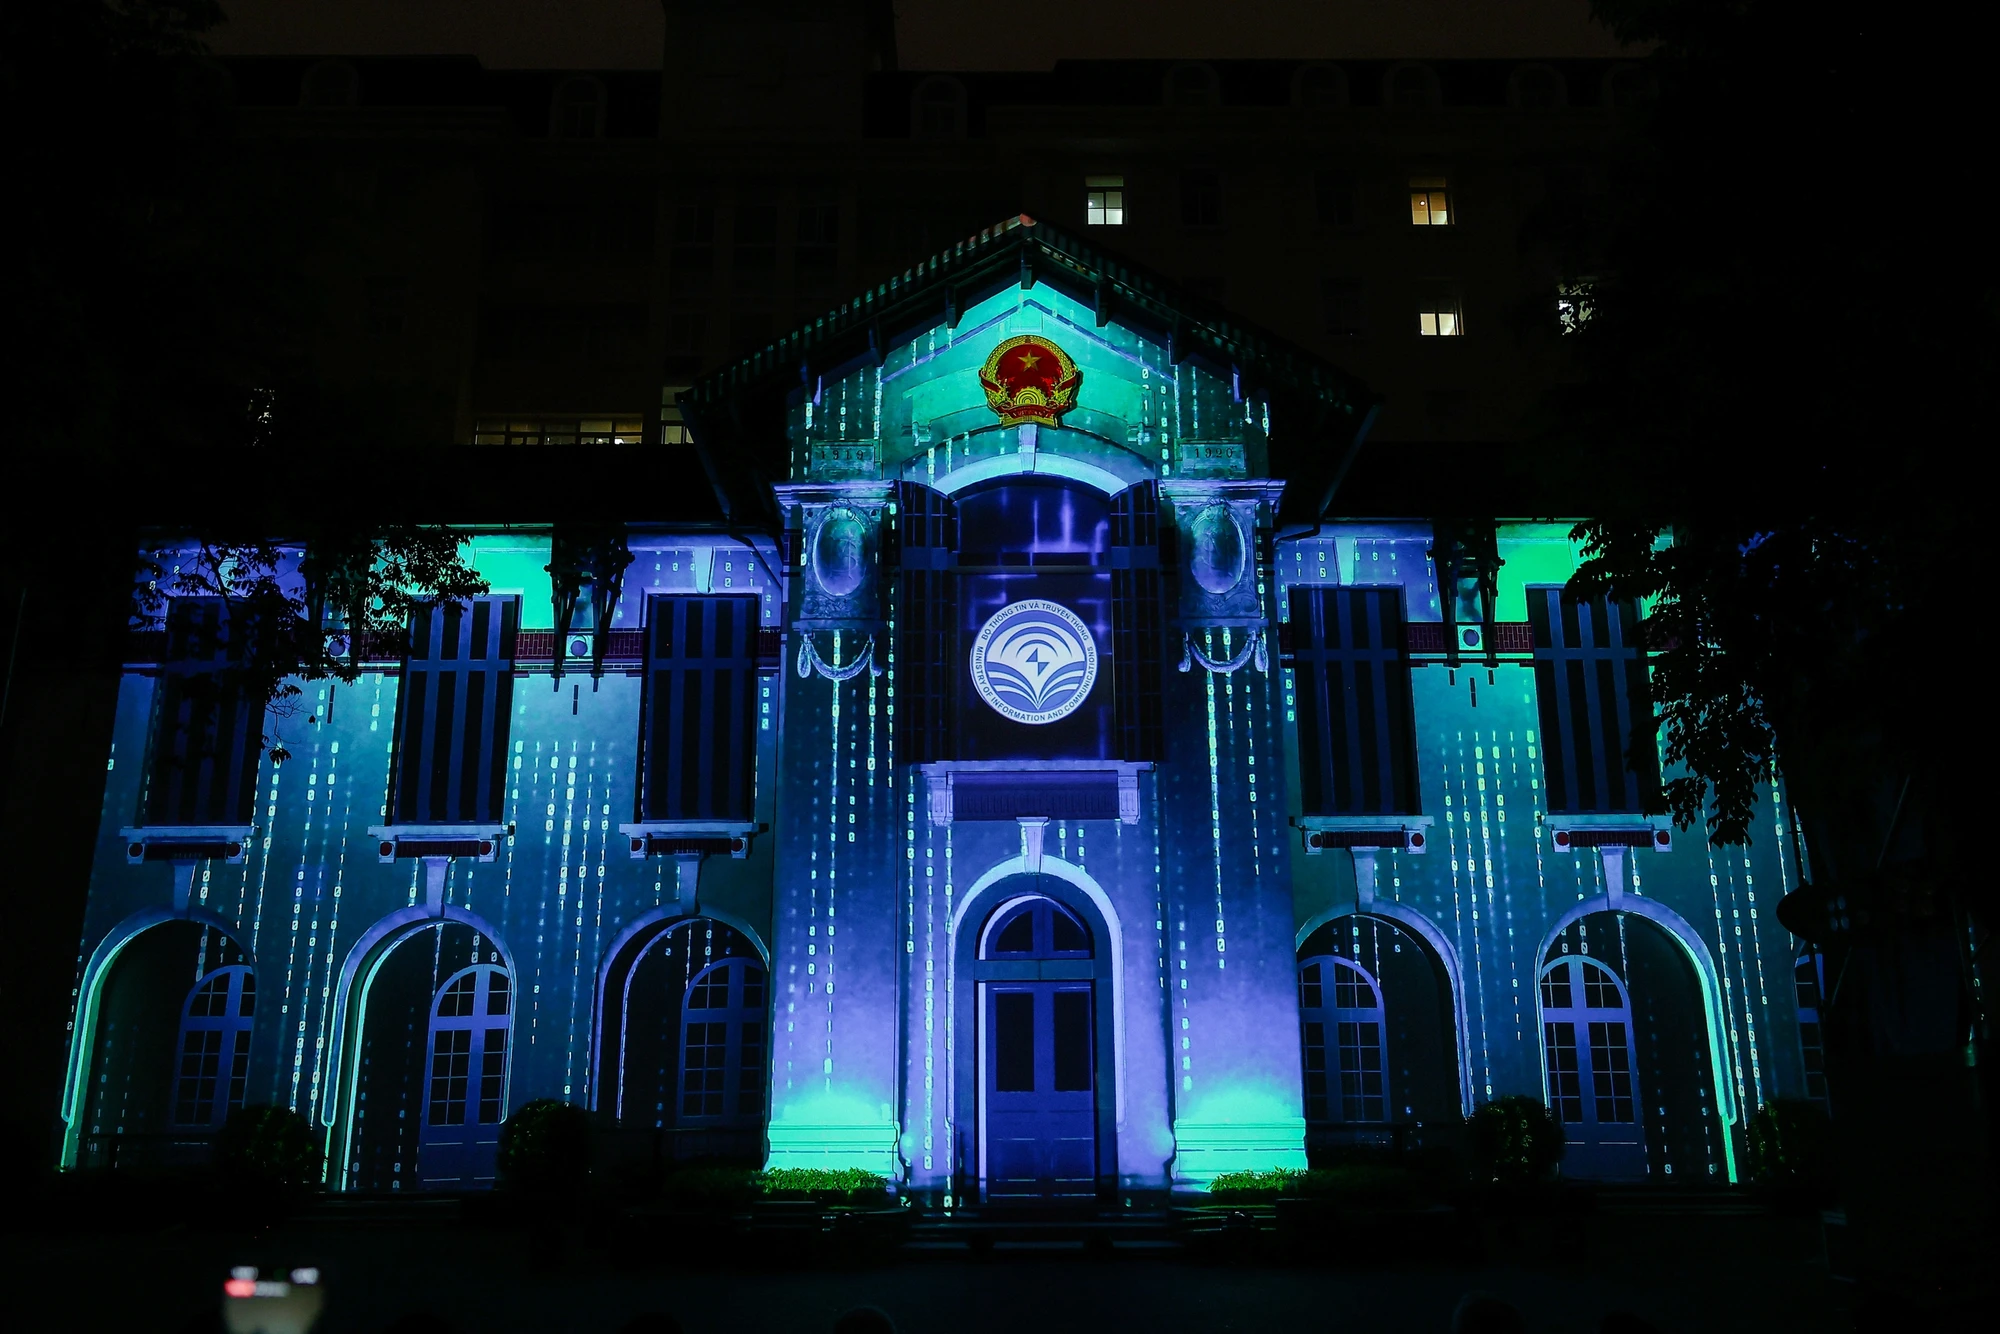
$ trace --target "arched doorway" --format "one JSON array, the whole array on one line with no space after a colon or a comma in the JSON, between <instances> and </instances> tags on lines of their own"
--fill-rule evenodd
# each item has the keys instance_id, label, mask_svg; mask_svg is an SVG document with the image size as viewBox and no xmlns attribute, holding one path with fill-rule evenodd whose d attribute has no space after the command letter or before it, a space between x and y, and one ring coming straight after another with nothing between
<instances>
[{"instance_id":1,"label":"arched doorway","mask_svg":"<svg viewBox=\"0 0 2000 1334\"><path fill-rule=\"evenodd\" d=\"M1462 1122L1454 1000L1448 971L1428 946L1411 929L1372 915L1347 915L1313 929L1298 950L1299 1023L1309 1158L1324 1162L1358 1146L1417 1146L1454 1141Z\"/></svg>"},{"instance_id":2,"label":"arched doorway","mask_svg":"<svg viewBox=\"0 0 2000 1334\"><path fill-rule=\"evenodd\" d=\"M212 925L172 919L141 931L120 947L100 985L95 1008L76 1162L85 1167L154 1167L197 1164L210 1156L213 1131L247 1095L250 1070L253 982L246 955L232 938Z\"/></svg>"},{"instance_id":3,"label":"arched doorway","mask_svg":"<svg viewBox=\"0 0 2000 1334\"><path fill-rule=\"evenodd\" d=\"M498 943L475 926L457 920L432 920L393 938L359 981L358 1045L351 1049L352 1088L344 1184L350 1191L475 1190L493 1184L498 1137L507 1112L507 1061L514 985Z\"/></svg>"},{"instance_id":4,"label":"arched doorway","mask_svg":"<svg viewBox=\"0 0 2000 1334\"><path fill-rule=\"evenodd\" d=\"M507 970L493 962L462 968L438 989L431 1009L428 1076L419 1141L419 1177L425 1189L471 1189L493 1184L500 1126L505 1117L507 1060L512 988Z\"/></svg>"},{"instance_id":5,"label":"arched doorway","mask_svg":"<svg viewBox=\"0 0 2000 1334\"><path fill-rule=\"evenodd\" d=\"M1101 1087L1107 1093L1109 997L1100 995L1097 936L1080 911L1042 893L1006 898L986 918L978 932L972 970L976 1027L977 1171L987 1203L1091 1200L1097 1197L1109 1146L1100 1131Z\"/></svg>"},{"instance_id":6,"label":"arched doorway","mask_svg":"<svg viewBox=\"0 0 2000 1334\"><path fill-rule=\"evenodd\" d=\"M747 934L711 917L659 919L630 932L613 950L601 984L599 1082L595 1105L619 1125L609 1156L625 1171L690 1159L762 1162L769 1087L769 978L764 956Z\"/></svg>"},{"instance_id":7,"label":"arched doorway","mask_svg":"<svg viewBox=\"0 0 2000 1334\"><path fill-rule=\"evenodd\" d=\"M1688 947L1659 922L1633 911L1586 912L1559 929L1543 952L1538 989L1549 1105L1563 1122L1571 1141L1562 1168L1565 1175L1609 1180L1651 1178L1680 1184L1729 1181L1728 1092L1716 1090L1708 1004Z\"/></svg>"}]
</instances>

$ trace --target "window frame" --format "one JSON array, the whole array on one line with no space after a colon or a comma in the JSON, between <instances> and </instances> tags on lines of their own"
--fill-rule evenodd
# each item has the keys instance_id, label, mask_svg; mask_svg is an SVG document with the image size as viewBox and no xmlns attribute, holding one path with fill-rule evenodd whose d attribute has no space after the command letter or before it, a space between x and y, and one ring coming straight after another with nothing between
<instances>
[{"instance_id":1,"label":"window frame","mask_svg":"<svg viewBox=\"0 0 2000 1334\"><path fill-rule=\"evenodd\" d=\"M220 1128L230 1113L244 1106L255 1023L255 979L252 965L240 963L215 968L198 979L183 1001L176 1042L171 1125L187 1128ZM196 1001L214 993L216 982L222 982L225 1013L194 1015ZM217 1063L213 1074L191 1073L187 1065L190 1054L198 1059L212 1055ZM189 1039L198 1034L215 1034L214 1051L189 1052ZM206 1097L198 1096L203 1079L210 1085ZM196 1096L189 1096L189 1082L195 1084ZM192 1108L199 1114L183 1115L183 1108Z\"/></svg>"},{"instance_id":2,"label":"window frame","mask_svg":"<svg viewBox=\"0 0 2000 1334\"><path fill-rule=\"evenodd\" d=\"M1386 1002L1378 979L1356 960L1331 952L1298 960L1296 974L1306 1115L1308 1123L1346 1127L1384 1126L1394 1120L1394 1104L1390 1097ZM1342 988L1354 991L1366 986L1369 1005L1341 1005ZM1374 1058L1373 1068L1364 1063L1350 1069L1350 1053L1358 1059L1371 1052ZM1323 1077L1323 1088L1315 1095L1312 1078L1316 1072ZM1312 1005L1308 987L1317 989L1320 1004ZM1309 969L1322 970L1317 981L1308 981ZM1320 1056L1320 1070L1312 1068L1315 1047ZM1316 1025L1321 1031L1316 1043L1311 1032Z\"/></svg>"},{"instance_id":3,"label":"window frame","mask_svg":"<svg viewBox=\"0 0 2000 1334\"><path fill-rule=\"evenodd\" d=\"M1453 227L1458 225L1457 205L1449 173L1430 175L1413 174L1408 178L1412 227Z\"/></svg>"},{"instance_id":4,"label":"window frame","mask_svg":"<svg viewBox=\"0 0 2000 1334\"><path fill-rule=\"evenodd\" d=\"M1630 1126L1643 1136L1644 1106L1639 1090L1635 1019L1628 987L1605 961L1583 954L1561 954L1543 964L1537 979L1537 1005L1543 1031L1544 1101L1559 1123L1568 1126ZM1614 1049L1607 1029L1615 1023L1622 1031L1622 1069L1599 1070L1600 1060ZM1591 973L1602 974L1616 1000L1616 1005L1593 1004L1592 987L1600 999L1605 988ZM1558 1047L1575 1055L1575 1063L1559 1071L1551 1053ZM1574 1074L1575 1092L1557 1092L1557 1074ZM1559 969L1565 972L1559 995L1551 981ZM1577 1119L1568 1119L1566 1103L1575 1102ZM1613 1115L1602 1116L1608 1101ZM1557 1044L1556 1037L1568 1037L1567 1044ZM1617 1078L1625 1076L1622 1093Z\"/></svg>"},{"instance_id":5,"label":"window frame","mask_svg":"<svg viewBox=\"0 0 2000 1334\"><path fill-rule=\"evenodd\" d=\"M1092 174L1085 177L1085 226L1119 227L1127 225L1126 180L1124 175L1115 173Z\"/></svg>"},{"instance_id":6,"label":"window frame","mask_svg":"<svg viewBox=\"0 0 2000 1334\"><path fill-rule=\"evenodd\" d=\"M512 974L505 964L488 962L469 965L448 975L432 994L426 1042L419 1135L434 1127L451 1128L500 1125L507 1119L513 1051L512 1028L517 998ZM447 1106L456 1104L461 1111L457 1120L436 1120L435 1111L440 1076L437 1064L440 1056L461 1054L439 1052L440 1036L464 1032L466 1064L463 1096L444 1099ZM447 1015L441 1012L461 980L469 980L473 1006L471 1013ZM496 981L504 983L505 1006L497 1015L492 1009ZM494 1053L489 1045L493 1032L501 1033L501 1051ZM450 1074L446 1074L446 1093L450 1093ZM497 1027L491 1020L504 1019Z\"/></svg>"},{"instance_id":7,"label":"window frame","mask_svg":"<svg viewBox=\"0 0 2000 1334\"><path fill-rule=\"evenodd\" d=\"M931 75L918 83L911 95L911 138L929 142L951 142L967 137L967 93L963 82L946 75ZM951 110L951 124L941 128L928 122L927 114L931 109L948 105ZM944 100L927 95L940 90L948 93Z\"/></svg>"},{"instance_id":8,"label":"window frame","mask_svg":"<svg viewBox=\"0 0 2000 1334\"><path fill-rule=\"evenodd\" d=\"M555 140L578 142L596 141L606 137L608 113L607 91L601 79L589 75L575 74L557 79L551 91L549 137ZM586 106L590 109L590 125L587 133L572 132L569 112ZM590 96L586 101L568 95L578 89L588 90Z\"/></svg>"},{"instance_id":9,"label":"window frame","mask_svg":"<svg viewBox=\"0 0 2000 1334\"><path fill-rule=\"evenodd\" d=\"M1417 336L1421 339L1464 337L1466 332L1462 298L1454 286L1439 285L1420 298L1417 311Z\"/></svg>"},{"instance_id":10,"label":"window frame","mask_svg":"<svg viewBox=\"0 0 2000 1334\"><path fill-rule=\"evenodd\" d=\"M770 1021L772 990L770 971L762 959L732 954L704 966L690 979L681 999L678 1053L679 1075L674 1087L676 1127L724 1128L754 1122L762 1124L769 1112L773 1045ZM717 1111L689 1111L690 1032L697 1023L705 1030L719 1024L724 1027L721 1064L699 1068L720 1071L720 1088L712 1092L720 1104ZM697 1007L694 1002L698 989L712 990L711 976L727 971L725 1005ZM753 1029L758 1037L759 1052L755 1069L745 1063L746 1038ZM756 1074L756 1107L746 1109L743 1105L749 1075ZM757 974L760 999L754 1006L746 999L752 973ZM694 1092L705 1101L712 1093L705 1087ZM704 1040L700 1047L705 1051L714 1045Z\"/></svg>"}]
</instances>

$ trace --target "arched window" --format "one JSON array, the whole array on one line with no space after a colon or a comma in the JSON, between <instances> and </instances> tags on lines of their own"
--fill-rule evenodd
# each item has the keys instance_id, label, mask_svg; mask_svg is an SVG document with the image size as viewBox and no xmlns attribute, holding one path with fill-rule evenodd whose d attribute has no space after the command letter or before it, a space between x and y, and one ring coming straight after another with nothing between
<instances>
[{"instance_id":1,"label":"arched window","mask_svg":"<svg viewBox=\"0 0 2000 1334\"><path fill-rule=\"evenodd\" d=\"M918 87L914 101L913 129L916 138L927 140L952 140L962 136L965 128L964 112L965 94L963 86L956 80L942 77L934 77L926 80Z\"/></svg>"},{"instance_id":2,"label":"arched window","mask_svg":"<svg viewBox=\"0 0 2000 1334\"><path fill-rule=\"evenodd\" d=\"M557 87L554 100L552 124L552 136L561 139L595 139L603 136L604 88L596 79L578 76L563 80Z\"/></svg>"},{"instance_id":3,"label":"arched window","mask_svg":"<svg viewBox=\"0 0 2000 1334\"><path fill-rule=\"evenodd\" d=\"M307 107L320 108L349 107L357 105L359 87L358 72L346 61L328 60L316 63L305 73L301 90L301 104Z\"/></svg>"},{"instance_id":4,"label":"arched window","mask_svg":"<svg viewBox=\"0 0 2000 1334\"><path fill-rule=\"evenodd\" d=\"M1307 1122L1361 1124L1388 1121L1385 1079L1386 1062L1384 1009L1380 990L1368 972L1349 959L1326 955L1306 959L1300 966L1298 983Z\"/></svg>"},{"instance_id":5,"label":"arched window","mask_svg":"<svg viewBox=\"0 0 2000 1334\"><path fill-rule=\"evenodd\" d=\"M701 971L686 991L682 1009L682 1070L680 1121L682 1125L718 1125L761 1118L764 1112L767 1062L765 1028L767 972L754 961L730 957Z\"/></svg>"},{"instance_id":6,"label":"arched window","mask_svg":"<svg viewBox=\"0 0 2000 1334\"><path fill-rule=\"evenodd\" d=\"M173 1119L176 1125L187 1127L215 1127L244 1104L255 999L254 976L249 966L235 965L211 971L196 984L183 1005L179 1036Z\"/></svg>"},{"instance_id":7,"label":"arched window","mask_svg":"<svg viewBox=\"0 0 2000 1334\"><path fill-rule=\"evenodd\" d=\"M1339 67L1324 63L1304 65L1295 76L1294 94L1296 105L1305 109L1345 107L1349 99L1346 75Z\"/></svg>"},{"instance_id":8,"label":"arched window","mask_svg":"<svg viewBox=\"0 0 2000 1334\"><path fill-rule=\"evenodd\" d=\"M1545 111L1561 109L1566 103L1566 89L1561 75L1554 69L1546 65L1524 65L1515 71L1512 81L1512 99L1515 106L1526 111Z\"/></svg>"},{"instance_id":9,"label":"arched window","mask_svg":"<svg viewBox=\"0 0 2000 1334\"><path fill-rule=\"evenodd\" d=\"M1545 968L1540 983L1548 1106L1568 1131L1578 1175L1645 1175L1645 1162L1637 1113L1630 1003L1623 984L1604 964L1578 955L1559 956Z\"/></svg>"},{"instance_id":10,"label":"arched window","mask_svg":"<svg viewBox=\"0 0 2000 1334\"><path fill-rule=\"evenodd\" d=\"M1423 65L1405 64L1394 69L1388 77L1387 100L1392 108L1404 111L1433 110L1438 104L1438 89L1433 71Z\"/></svg>"},{"instance_id":11,"label":"arched window","mask_svg":"<svg viewBox=\"0 0 2000 1334\"><path fill-rule=\"evenodd\" d=\"M1184 64L1174 68L1168 75L1166 92L1168 105L1183 107L1207 107L1215 105L1218 99L1214 72L1204 64Z\"/></svg>"},{"instance_id":12,"label":"arched window","mask_svg":"<svg viewBox=\"0 0 2000 1334\"><path fill-rule=\"evenodd\" d=\"M429 1065L420 1142L420 1174L427 1187L448 1187L455 1181L467 1186L491 1182L499 1127L506 1114L507 1052L511 1005L511 981L504 966L481 963L454 973L435 994L430 1027Z\"/></svg>"}]
</instances>

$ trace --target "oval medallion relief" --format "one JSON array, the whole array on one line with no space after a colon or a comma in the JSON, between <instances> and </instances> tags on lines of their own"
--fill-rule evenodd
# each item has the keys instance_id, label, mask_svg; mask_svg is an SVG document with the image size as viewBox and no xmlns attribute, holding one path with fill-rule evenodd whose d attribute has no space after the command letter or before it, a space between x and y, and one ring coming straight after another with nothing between
<instances>
[{"instance_id":1,"label":"oval medallion relief","mask_svg":"<svg viewBox=\"0 0 2000 1334\"><path fill-rule=\"evenodd\" d=\"M1227 594L1241 582L1247 566L1247 545L1239 522L1226 504L1217 503L1205 507L1196 514L1190 524L1192 547L1190 558L1191 573L1197 584L1210 595Z\"/></svg>"},{"instance_id":2,"label":"oval medallion relief","mask_svg":"<svg viewBox=\"0 0 2000 1334\"><path fill-rule=\"evenodd\" d=\"M863 583L866 573L866 525L861 516L851 509L836 506L826 512L817 529L812 548L812 567L815 580L821 590L831 596L844 599L854 593Z\"/></svg>"}]
</instances>

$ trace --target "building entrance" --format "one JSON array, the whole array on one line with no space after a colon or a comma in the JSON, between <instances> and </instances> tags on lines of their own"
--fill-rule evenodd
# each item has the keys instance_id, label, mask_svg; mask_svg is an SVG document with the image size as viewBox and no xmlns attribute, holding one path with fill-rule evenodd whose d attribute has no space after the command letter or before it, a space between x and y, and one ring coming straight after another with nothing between
<instances>
[{"instance_id":1,"label":"building entrance","mask_svg":"<svg viewBox=\"0 0 2000 1334\"><path fill-rule=\"evenodd\" d=\"M1094 944L1088 927L1064 906L1041 896L1007 902L993 915L982 934L976 971L979 995L980 1157L985 1200L994 1203L1093 1199L1098 1191L1096 1004Z\"/></svg>"}]
</instances>

